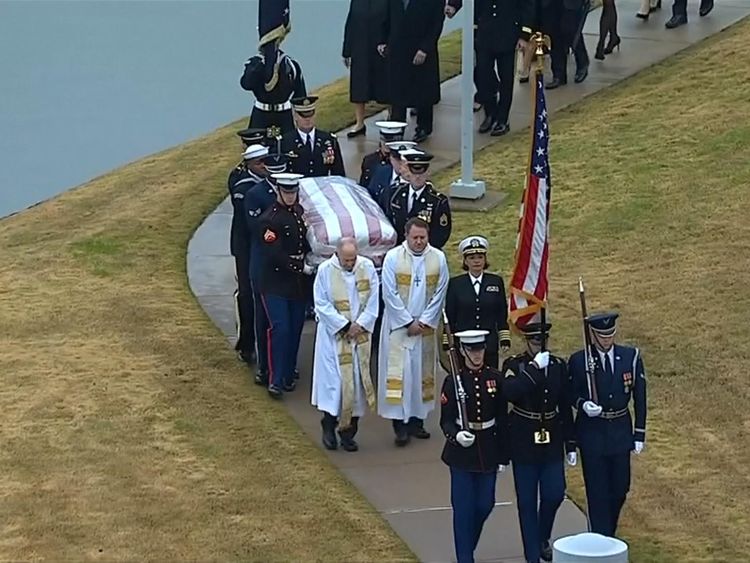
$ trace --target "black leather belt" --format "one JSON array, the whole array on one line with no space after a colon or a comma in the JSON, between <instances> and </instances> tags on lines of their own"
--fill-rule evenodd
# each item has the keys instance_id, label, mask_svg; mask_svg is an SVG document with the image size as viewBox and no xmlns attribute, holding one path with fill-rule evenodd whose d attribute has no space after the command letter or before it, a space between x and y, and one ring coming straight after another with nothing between
<instances>
[{"instance_id":1,"label":"black leather belt","mask_svg":"<svg viewBox=\"0 0 750 563\"><path fill-rule=\"evenodd\" d=\"M529 411L520 408L515 405L511 405L511 411L524 418L532 420L542 420L542 416L546 420L550 420L556 417L558 413L557 410L553 411L544 412L544 413Z\"/></svg>"}]
</instances>

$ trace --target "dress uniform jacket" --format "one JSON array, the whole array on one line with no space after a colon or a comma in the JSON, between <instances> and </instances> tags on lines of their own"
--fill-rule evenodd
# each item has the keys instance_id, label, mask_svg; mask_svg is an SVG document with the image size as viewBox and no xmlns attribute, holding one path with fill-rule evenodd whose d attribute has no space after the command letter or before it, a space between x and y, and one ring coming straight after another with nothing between
<instances>
[{"instance_id":1,"label":"dress uniform jacket","mask_svg":"<svg viewBox=\"0 0 750 563\"><path fill-rule=\"evenodd\" d=\"M231 197L231 201L233 208L233 213L230 231L230 251L233 256L246 255L250 250L250 245L244 207L244 199L247 193L261 178L256 176L246 169L242 161L231 171L228 180L228 190Z\"/></svg>"},{"instance_id":2,"label":"dress uniform jacket","mask_svg":"<svg viewBox=\"0 0 750 563\"><path fill-rule=\"evenodd\" d=\"M448 197L436 191L431 183L427 182L419 198L409 212L408 209L409 183L403 183L398 185L391 196L386 214L394 227L398 236L397 245L405 241L404 229L408 220L413 217L421 217L429 224L429 244L438 249L442 249L450 237L452 225L451 212Z\"/></svg>"},{"instance_id":3,"label":"dress uniform jacket","mask_svg":"<svg viewBox=\"0 0 750 563\"><path fill-rule=\"evenodd\" d=\"M390 160L388 155L383 155L379 150L365 155L362 161L360 178L358 184L368 189L370 182L376 174L377 170L386 166L390 166L389 161Z\"/></svg>"},{"instance_id":4,"label":"dress uniform jacket","mask_svg":"<svg viewBox=\"0 0 750 563\"><path fill-rule=\"evenodd\" d=\"M256 99L256 103L251 114L249 128L261 128L268 129L276 126L281 130L268 136L272 137L292 131L295 126L289 101L293 98L306 96L307 94L303 73L299 63L284 53L279 52L279 71L277 84L268 92L265 87L265 71L264 58L260 55L256 55L247 60L240 82L241 87L245 90L252 92Z\"/></svg>"},{"instance_id":5,"label":"dress uniform jacket","mask_svg":"<svg viewBox=\"0 0 750 563\"><path fill-rule=\"evenodd\" d=\"M634 441L645 441L646 415L647 411L646 394L646 380L643 364L638 348L615 345L613 374L607 375L601 365L598 352L594 351L595 365L594 373L599 404L604 409L599 417L589 417L582 410L582 403L590 399L587 383L583 350L574 353L569 360L569 372L573 396L573 403L578 411L575 424L577 441L582 452L598 455L610 455L629 452L634 448ZM632 397L634 404L635 426L628 407Z\"/></svg>"},{"instance_id":6,"label":"dress uniform jacket","mask_svg":"<svg viewBox=\"0 0 750 563\"><path fill-rule=\"evenodd\" d=\"M476 372L462 367L460 374L462 385L467 395L466 400L467 417L470 425L466 430L476 435L475 443L466 449L456 441L456 435L461 429L458 403L454 378L451 374L445 378L442 388L440 426L447 440L442 453L442 460L451 467L469 471L486 472L496 470L498 465L507 465L509 461L506 444L508 439L505 433L507 416L507 403L501 389L501 373L486 366Z\"/></svg>"},{"instance_id":7,"label":"dress uniform jacket","mask_svg":"<svg viewBox=\"0 0 750 563\"><path fill-rule=\"evenodd\" d=\"M341 153L339 144L334 135L327 132L315 129L312 153L302 139L298 130L291 131L283 136L281 142L281 152L290 157L289 171L294 173L301 174L306 177L319 177L332 175L345 176L344 162Z\"/></svg>"},{"instance_id":8,"label":"dress uniform jacket","mask_svg":"<svg viewBox=\"0 0 750 563\"><path fill-rule=\"evenodd\" d=\"M499 369L499 331L508 331L507 314L507 303L503 280L499 275L483 272L479 295L476 294L471 278L468 273L452 277L449 283L446 295L445 308L452 332L457 332L474 329L486 330L490 332L486 338L487 345L485 358L488 366ZM510 339L509 333L505 337Z\"/></svg>"},{"instance_id":9,"label":"dress uniform jacket","mask_svg":"<svg viewBox=\"0 0 750 563\"><path fill-rule=\"evenodd\" d=\"M260 216L260 227L266 266L263 271L261 284L262 292L290 299L305 300L309 284L303 272L303 257L310 249L306 238L307 228L302 218L303 208L297 203L290 207L276 202Z\"/></svg>"},{"instance_id":10,"label":"dress uniform jacket","mask_svg":"<svg viewBox=\"0 0 750 563\"><path fill-rule=\"evenodd\" d=\"M526 352L509 358L504 362L502 370L503 376L502 389L511 406L508 418L510 457L515 462L526 464L552 462L563 458L563 446L566 452L575 451L575 445L572 408L569 398L568 377L565 361L558 357L550 355L550 361L546 371L537 369L532 363L533 358ZM543 428L547 433L550 442L546 444L536 443L535 434Z\"/></svg>"},{"instance_id":11,"label":"dress uniform jacket","mask_svg":"<svg viewBox=\"0 0 750 563\"><path fill-rule=\"evenodd\" d=\"M523 16L526 12L525 7L526 2L521 0L477 0L474 7L475 39L475 49L480 50L488 50L494 52L504 52L515 51L520 32L520 23ZM448 0L448 4L458 11L462 8L463 0Z\"/></svg>"},{"instance_id":12,"label":"dress uniform jacket","mask_svg":"<svg viewBox=\"0 0 750 563\"><path fill-rule=\"evenodd\" d=\"M251 186L245 194L243 206L245 214L245 221L250 242L250 276L254 285L260 290L261 274L263 270L264 256L263 248L266 244L263 240L260 222L262 213L273 205L277 197L275 188L265 179Z\"/></svg>"}]
</instances>

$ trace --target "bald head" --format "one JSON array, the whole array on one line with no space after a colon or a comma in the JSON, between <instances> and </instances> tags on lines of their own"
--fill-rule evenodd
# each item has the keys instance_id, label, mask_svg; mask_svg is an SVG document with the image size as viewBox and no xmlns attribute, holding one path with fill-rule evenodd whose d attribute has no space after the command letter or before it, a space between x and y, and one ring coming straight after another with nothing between
<instances>
[{"instance_id":1,"label":"bald head","mask_svg":"<svg viewBox=\"0 0 750 563\"><path fill-rule=\"evenodd\" d=\"M356 242L353 238L345 238L340 239L337 245L336 254L342 268L348 271L352 271L356 262L358 249Z\"/></svg>"}]
</instances>

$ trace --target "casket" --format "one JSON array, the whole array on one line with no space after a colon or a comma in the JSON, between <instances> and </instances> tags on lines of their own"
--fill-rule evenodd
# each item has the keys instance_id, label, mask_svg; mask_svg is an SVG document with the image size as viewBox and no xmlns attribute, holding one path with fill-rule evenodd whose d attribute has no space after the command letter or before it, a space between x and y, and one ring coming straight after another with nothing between
<instances>
[{"instance_id":1,"label":"casket","mask_svg":"<svg viewBox=\"0 0 750 563\"><path fill-rule=\"evenodd\" d=\"M338 176L306 178L300 180L299 201L304 210L304 218L307 225L307 236L312 252L305 260L315 267L334 254L337 244L342 238L349 237L356 239L359 250L359 254L371 259L379 270L386 253L396 245L397 237L395 230L379 206L365 189L350 179Z\"/></svg>"}]
</instances>

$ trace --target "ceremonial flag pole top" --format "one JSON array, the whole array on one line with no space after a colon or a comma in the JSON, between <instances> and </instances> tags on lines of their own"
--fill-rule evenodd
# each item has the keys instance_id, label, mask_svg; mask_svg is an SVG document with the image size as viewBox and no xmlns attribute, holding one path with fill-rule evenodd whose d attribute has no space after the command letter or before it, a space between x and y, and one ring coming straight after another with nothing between
<instances>
[{"instance_id":1,"label":"ceremonial flag pole top","mask_svg":"<svg viewBox=\"0 0 750 563\"><path fill-rule=\"evenodd\" d=\"M473 80L474 58L474 0L466 0L463 4L464 19L462 29L462 52L461 97L462 101L461 110L461 178L450 185L450 197L454 198L476 200L482 198L485 194L485 182L473 179L473 160L474 128L473 107L474 87Z\"/></svg>"}]
</instances>

